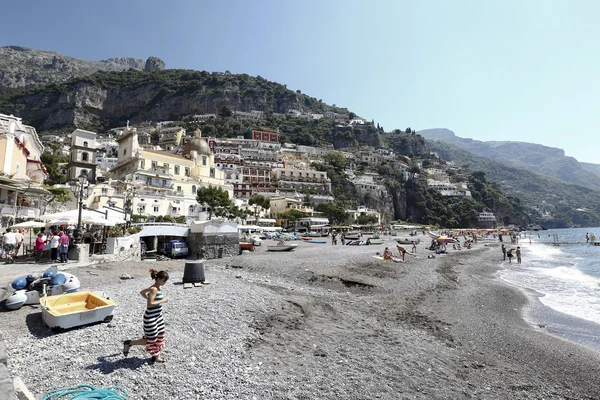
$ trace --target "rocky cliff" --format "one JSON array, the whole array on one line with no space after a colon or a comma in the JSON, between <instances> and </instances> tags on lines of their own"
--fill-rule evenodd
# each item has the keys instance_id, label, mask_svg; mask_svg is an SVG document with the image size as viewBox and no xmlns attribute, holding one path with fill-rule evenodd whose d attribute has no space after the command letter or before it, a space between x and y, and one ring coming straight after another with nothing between
<instances>
[{"instance_id":1,"label":"rocky cliff","mask_svg":"<svg viewBox=\"0 0 600 400\"><path fill-rule=\"evenodd\" d=\"M0 87L24 87L30 85L35 85L64 82L74 78L90 75L98 71L116 71L131 69L144 69L147 60L128 57L112 58L101 61L87 61L65 56L56 52L44 51L16 46L0 47Z\"/></svg>"},{"instance_id":2,"label":"rocky cliff","mask_svg":"<svg viewBox=\"0 0 600 400\"><path fill-rule=\"evenodd\" d=\"M98 72L90 76L74 79L67 82L11 91L0 97L0 112L22 116L26 122L41 131L68 129L75 127L101 130L123 124L129 119L132 123L147 121L174 120L197 114L218 113L228 110L248 111L253 110L278 113L286 113L290 108L306 112L321 112L330 111L347 112L347 110L330 106L314 98L288 89L284 85L243 74L212 74L205 71L175 70L155 70L144 71Z\"/></svg>"}]
</instances>

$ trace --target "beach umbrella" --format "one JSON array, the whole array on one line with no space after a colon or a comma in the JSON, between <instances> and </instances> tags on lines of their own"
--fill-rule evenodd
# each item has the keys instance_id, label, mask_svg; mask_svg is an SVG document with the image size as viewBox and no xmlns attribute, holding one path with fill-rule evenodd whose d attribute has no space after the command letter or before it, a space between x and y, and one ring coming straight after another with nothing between
<instances>
[{"instance_id":1,"label":"beach umbrella","mask_svg":"<svg viewBox=\"0 0 600 400\"><path fill-rule=\"evenodd\" d=\"M21 228L30 230L30 241L29 245L31 246L32 240L32 232L33 228L38 228L47 226L46 225L46 223L37 221L29 220L31 221L27 221L13 225L10 227L13 228L21 229Z\"/></svg>"},{"instance_id":2,"label":"beach umbrella","mask_svg":"<svg viewBox=\"0 0 600 400\"><path fill-rule=\"evenodd\" d=\"M118 224L114 222L114 221L101 218L87 218L82 220L82 223L94 225L99 226L105 226L112 227Z\"/></svg>"},{"instance_id":3,"label":"beach umbrella","mask_svg":"<svg viewBox=\"0 0 600 400\"><path fill-rule=\"evenodd\" d=\"M45 227L46 223L45 222L33 221L24 221L26 222L19 223L11 226L11 228L32 228Z\"/></svg>"}]
</instances>

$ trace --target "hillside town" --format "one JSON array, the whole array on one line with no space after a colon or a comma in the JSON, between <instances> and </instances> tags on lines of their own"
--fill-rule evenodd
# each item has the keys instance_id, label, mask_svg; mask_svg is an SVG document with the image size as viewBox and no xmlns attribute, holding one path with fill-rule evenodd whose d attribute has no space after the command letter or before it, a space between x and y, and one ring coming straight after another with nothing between
<instances>
[{"instance_id":1,"label":"hillside town","mask_svg":"<svg viewBox=\"0 0 600 400\"><path fill-rule=\"evenodd\" d=\"M289 219L281 218L292 209L302 214L293 224L293 230L331 229L331 223L314 209L321 203L334 203L331 180L318 166L324 164L324 155L337 151L345 158L347 167L344 173L359 192L368 192L385 202L389 195L382 178L375 170L384 161L402 168L402 179L409 180L425 173L428 187L447 197L470 197L467 174L454 164L435 157L425 162L417 161L419 172L411 172L410 159L385 148L335 149L331 147L313 147L280 142L280 132L266 127L252 125L235 137L221 138L203 136L201 131L188 132L174 120L136 126L129 124L100 133L77 129L66 135L38 135L35 128L24 124L20 118L8 115L0 115L0 151L4 160L0 167L0 214L3 228L25 219L38 217L45 212L59 209L46 210L51 194L44 184L50 176L40 158L44 152L66 156L69 160L59 164L59 170L65 189L82 175L86 177L86 193L83 208L101 210L108 207L122 212L123 219L130 222L153 222L157 219L187 224L208 219L211 211L207 205L197 203L197 190L209 186L223 188L237 208L248 211L248 216L235 222L256 226L291 228ZM374 226L391 223L382 217L382 212L359 204L353 209L346 209L347 218L342 224L355 225L362 214ZM333 118L341 124L365 124L365 119L336 113L316 114L303 114L296 110L289 110L288 115L297 118ZM482 226L492 226L496 223L494 214L486 212L478 216ZM257 195L269 199L269 208L256 208L249 200ZM237 112L233 115L247 120L262 115L259 111ZM197 122L217 118L214 114L192 116Z\"/></svg>"}]
</instances>

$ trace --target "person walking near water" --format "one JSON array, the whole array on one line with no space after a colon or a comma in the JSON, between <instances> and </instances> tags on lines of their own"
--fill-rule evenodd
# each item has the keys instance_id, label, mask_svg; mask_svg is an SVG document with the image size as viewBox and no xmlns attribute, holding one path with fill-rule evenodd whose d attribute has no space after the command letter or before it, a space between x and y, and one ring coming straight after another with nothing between
<instances>
[{"instance_id":1,"label":"person walking near water","mask_svg":"<svg viewBox=\"0 0 600 400\"><path fill-rule=\"evenodd\" d=\"M155 280L154 285L144 289L140 293L147 301L147 308L144 314L143 321L144 336L136 340L125 340L123 343L123 355L126 357L129 353L131 346L140 345L146 346L146 350L151 354L151 362L164 362L164 359L159 356L165 345L165 325L162 312L162 307L164 303L168 302L168 298L163 295L161 289L166 283L169 278L168 272L164 271L157 272L155 269L150 269L151 278Z\"/></svg>"},{"instance_id":2,"label":"person walking near water","mask_svg":"<svg viewBox=\"0 0 600 400\"><path fill-rule=\"evenodd\" d=\"M411 251L412 253L416 253L417 251L417 247L415 241L412 241L412 247Z\"/></svg>"},{"instance_id":3,"label":"person walking near water","mask_svg":"<svg viewBox=\"0 0 600 400\"><path fill-rule=\"evenodd\" d=\"M586 243L589 243L589 235L587 232L585 236L586 238Z\"/></svg>"},{"instance_id":4,"label":"person walking near water","mask_svg":"<svg viewBox=\"0 0 600 400\"><path fill-rule=\"evenodd\" d=\"M512 253L514 249L512 248L510 249L508 249L507 254L507 258L508 256L509 263L513 262L511 261L513 257L513 253Z\"/></svg>"},{"instance_id":5,"label":"person walking near water","mask_svg":"<svg viewBox=\"0 0 600 400\"><path fill-rule=\"evenodd\" d=\"M517 263L520 264L521 264L521 251L519 245L516 250Z\"/></svg>"},{"instance_id":6,"label":"person walking near water","mask_svg":"<svg viewBox=\"0 0 600 400\"><path fill-rule=\"evenodd\" d=\"M505 246L503 243L501 247L503 255L503 260L506 260L507 251Z\"/></svg>"}]
</instances>

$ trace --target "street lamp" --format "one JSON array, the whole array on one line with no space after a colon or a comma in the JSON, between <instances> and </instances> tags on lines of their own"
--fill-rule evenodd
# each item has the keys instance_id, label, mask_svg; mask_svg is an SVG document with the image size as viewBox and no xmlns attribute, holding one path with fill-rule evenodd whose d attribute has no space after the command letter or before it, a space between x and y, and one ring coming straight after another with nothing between
<instances>
[{"instance_id":1,"label":"street lamp","mask_svg":"<svg viewBox=\"0 0 600 400\"><path fill-rule=\"evenodd\" d=\"M74 195L76 200L78 200L78 217L77 230L75 238L78 242L81 236L82 220L82 216L83 202L84 198L87 198L89 188L87 176L83 170L76 180L72 180L70 183L70 187Z\"/></svg>"},{"instance_id":2,"label":"street lamp","mask_svg":"<svg viewBox=\"0 0 600 400\"><path fill-rule=\"evenodd\" d=\"M136 193L135 192L135 187L133 187L126 190L123 195L124 197L124 205L123 210L127 221L127 215L129 215L128 223L128 227L130 225L132 216L134 211L133 202Z\"/></svg>"}]
</instances>

